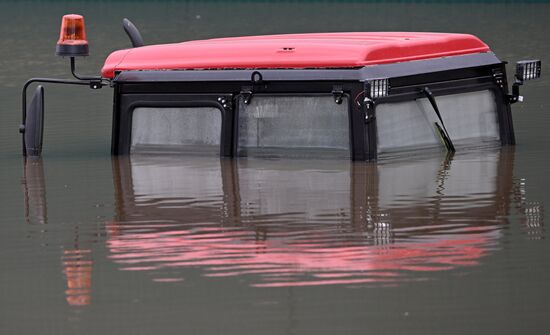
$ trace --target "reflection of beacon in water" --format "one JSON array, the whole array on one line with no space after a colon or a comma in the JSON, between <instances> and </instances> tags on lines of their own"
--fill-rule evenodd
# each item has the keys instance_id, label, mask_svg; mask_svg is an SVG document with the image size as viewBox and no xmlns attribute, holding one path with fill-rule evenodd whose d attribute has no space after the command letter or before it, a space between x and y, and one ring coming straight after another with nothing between
<instances>
[{"instance_id":1,"label":"reflection of beacon in water","mask_svg":"<svg viewBox=\"0 0 550 335\"><path fill-rule=\"evenodd\" d=\"M180 280L175 273L187 267L201 267L206 276L226 276L249 275L254 286L282 286L392 282L423 276L429 272L477 264L479 259L498 245L501 226L508 224L507 218L515 208L522 209L526 204L515 195L521 191L513 177L513 150L481 152L450 158L440 156L375 164L328 161L223 160L207 158L161 158L135 155L130 159L113 160L117 206L117 218L108 224L110 257L124 269L154 271L157 280Z\"/></svg>"},{"instance_id":2,"label":"reflection of beacon in water","mask_svg":"<svg viewBox=\"0 0 550 335\"><path fill-rule=\"evenodd\" d=\"M68 304L74 306L82 306L91 304L91 285L92 265L91 250L80 246L78 230L75 229L74 248L64 248L61 258L62 266L66 281L67 288L65 292ZM24 173L22 181L25 211L25 220L27 224L48 224L45 174L44 173L44 164L41 158L33 157L26 157L24 161Z\"/></svg>"}]
</instances>

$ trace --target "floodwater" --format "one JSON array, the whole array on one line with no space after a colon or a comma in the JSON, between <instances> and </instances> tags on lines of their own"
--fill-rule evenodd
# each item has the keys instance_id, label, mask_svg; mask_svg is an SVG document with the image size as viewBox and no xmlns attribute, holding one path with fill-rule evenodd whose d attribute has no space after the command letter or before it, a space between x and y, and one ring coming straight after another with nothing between
<instances>
[{"instance_id":1,"label":"floodwater","mask_svg":"<svg viewBox=\"0 0 550 335\"><path fill-rule=\"evenodd\" d=\"M546 333L550 326L550 247L545 226L545 210L550 202L549 144L550 32L550 4L456 3L266 2L154 2L31 1L0 3L0 271L0 334L307 334L400 333L497 334ZM24 161L20 155L20 87L31 76L68 77L68 62L53 55L61 14L72 12L85 14L92 55L78 63L80 73L97 73L108 52L130 46L119 22L127 16L139 26L147 44L232 35L320 31L368 31L387 30L468 32L480 36L502 58L511 62L536 56L543 60L543 78L522 87L526 103L513 105L517 147L457 153L454 157L436 154L370 163L352 163L345 160L280 160L137 156L117 159L109 156L112 89L93 91L86 88L46 86L45 149L42 159Z\"/></svg>"}]
</instances>

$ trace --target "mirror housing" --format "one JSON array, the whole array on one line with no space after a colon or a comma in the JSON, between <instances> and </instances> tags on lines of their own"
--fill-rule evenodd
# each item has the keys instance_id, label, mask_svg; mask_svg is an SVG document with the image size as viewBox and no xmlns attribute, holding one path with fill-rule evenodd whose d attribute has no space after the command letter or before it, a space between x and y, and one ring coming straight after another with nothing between
<instances>
[{"instance_id":1,"label":"mirror housing","mask_svg":"<svg viewBox=\"0 0 550 335\"><path fill-rule=\"evenodd\" d=\"M44 86L38 85L34 93L30 104L27 109L24 127L24 135L25 151L27 156L39 156L41 155L43 140L44 116Z\"/></svg>"}]
</instances>

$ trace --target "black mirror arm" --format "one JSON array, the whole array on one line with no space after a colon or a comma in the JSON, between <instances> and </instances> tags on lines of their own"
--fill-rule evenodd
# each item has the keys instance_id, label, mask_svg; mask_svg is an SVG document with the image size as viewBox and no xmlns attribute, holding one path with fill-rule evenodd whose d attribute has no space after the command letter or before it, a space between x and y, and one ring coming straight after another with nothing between
<instances>
[{"instance_id":1,"label":"black mirror arm","mask_svg":"<svg viewBox=\"0 0 550 335\"><path fill-rule=\"evenodd\" d=\"M90 88L95 89L99 89L103 86L108 84L108 80L99 76L85 76L77 74L76 71L75 57L70 57L70 64L71 74L77 79L83 81L89 81L88 85L89 83Z\"/></svg>"},{"instance_id":2,"label":"black mirror arm","mask_svg":"<svg viewBox=\"0 0 550 335\"><path fill-rule=\"evenodd\" d=\"M25 130L25 126L27 111L27 100L26 102L27 94L27 88L33 83L50 83L61 84L80 85L91 86L91 81L73 80L62 79L48 78L31 78L25 83L22 89L22 122L19 128L19 133L24 134ZM23 155L26 156L26 152L24 140L24 136L23 137Z\"/></svg>"}]
</instances>

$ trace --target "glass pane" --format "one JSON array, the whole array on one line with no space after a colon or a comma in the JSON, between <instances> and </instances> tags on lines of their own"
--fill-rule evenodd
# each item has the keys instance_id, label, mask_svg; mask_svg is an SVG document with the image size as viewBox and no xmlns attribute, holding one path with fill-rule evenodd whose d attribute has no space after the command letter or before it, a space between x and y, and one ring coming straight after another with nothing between
<instances>
[{"instance_id":1,"label":"glass pane","mask_svg":"<svg viewBox=\"0 0 550 335\"><path fill-rule=\"evenodd\" d=\"M332 96L314 96L310 97L296 96L253 96L249 105L245 104L242 97L239 102L239 155L266 155L289 156L298 155L303 157L304 154L319 156L333 155L349 157L349 142L348 99L344 98L342 104L336 104Z\"/></svg>"},{"instance_id":2,"label":"glass pane","mask_svg":"<svg viewBox=\"0 0 550 335\"><path fill-rule=\"evenodd\" d=\"M219 154L221 131L221 113L219 109L212 107L161 108L153 107L142 107L134 109L132 120L131 152L181 152Z\"/></svg>"},{"instance_id":3,"label":"glass pane","mask_svg":"<svg viewBox=\"0 0 550 335\"><path fill-rule=\"evenodd\" d=\"M439 121L427 98L423 98L412 101L382 104L376 107L376 114L378 146L379 153L410 149L435 147L442 146L439 136L435 129L434 123ZM489 144L493 144L499 140L499 129L497 117L497 109L494 92L488 91L482 91L435 97L442 117L451 139L456 146L465 146Z\"/></svg>"}]
</instances>

